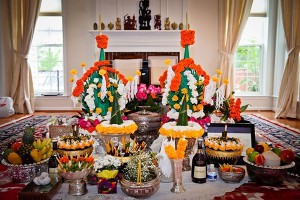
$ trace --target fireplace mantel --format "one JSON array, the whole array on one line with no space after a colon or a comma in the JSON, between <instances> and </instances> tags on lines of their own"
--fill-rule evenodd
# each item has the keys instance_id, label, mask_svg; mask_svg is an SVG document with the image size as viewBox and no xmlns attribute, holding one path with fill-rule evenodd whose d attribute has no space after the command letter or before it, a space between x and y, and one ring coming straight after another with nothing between
<instances>
[{"instance_id":1,"label":"fireplace mantel","mask_svg":"<svg viewBox=\"0 0 300 200\"><path fill-rule=\"evenodd\" d=\"M182 48L180 45L180 30L105 30L101 32L109 37L108 48L104 51L109 52L181 52ZM99 30L95 31L89 31L94 38L99 34ZM96 56L99 52L99 50L95 44Z\"/></svg>"}]
</instances>

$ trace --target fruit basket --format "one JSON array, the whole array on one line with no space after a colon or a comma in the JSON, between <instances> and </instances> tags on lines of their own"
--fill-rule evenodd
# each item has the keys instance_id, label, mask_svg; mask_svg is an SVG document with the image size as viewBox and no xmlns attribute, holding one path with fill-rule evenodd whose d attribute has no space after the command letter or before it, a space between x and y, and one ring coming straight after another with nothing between
<instances>
[{"instance_id":1,"label":"fruit basket","mask_svg":"<svg viewBox=\"0 0 300 200\"><path fill-rule=\"evenodd\" d=\"M8 167L8 174L12 181L18 183L30 182L31 181L37 176L38 176L43 172L47 172L48 168L48 162L49 158L46 159L36 163L30 164L23 164L19 165L7 163L5 159L2 160L2 164Z\"/></svg>"},{"instance_id":2,"label":"fruit basket","mask_svg":"<svg viewBox=\"0 0 300 200\"><path fill-rule=\"evenodd\" d=\"M218 171L219 175L222 180L227 183L239 183L245 176L245 169L241 167L235 167L236 166L232 167L235 170L231 171L223 171L219 166Z\"/></svg>"},{"instance_id":3,"label":"fruit basket","mask_svg":"<svg viewBox=\"0 0 300 200\"><path fill-rule=\"evenodd\" d=\"M267 185L278 185L282 183L287 175L287 170L295 166L295 162L292 162L289 164L284 165L280 166L268 166L258 165L249 161L247 156L246 156L242 159L245 161L248 175L251 180L260 184Z\"/></svg>"}]
</instances>

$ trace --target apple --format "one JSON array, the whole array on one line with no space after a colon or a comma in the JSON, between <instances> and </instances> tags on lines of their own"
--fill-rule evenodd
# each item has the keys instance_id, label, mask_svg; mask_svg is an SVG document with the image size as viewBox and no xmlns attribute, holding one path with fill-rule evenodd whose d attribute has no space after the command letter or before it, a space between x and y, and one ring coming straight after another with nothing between
<instances>
[{"instance_id":1,"label":"apple","mask_svg":"<svg viewBox=\"0 0 300 200\"><path fill-rule=\"evenodd\" d=\"M247 147L246 154L247 155L248 155L255 150L253 149L255 148L250 147L248 149Z\"/></svg>"},{"instance_id":2,"label":"apple","mask_svg":"<svg viewBox=\"0 0 300 200\"><path fill-rule=\"evenodd\" d=\"M265 157L261 154L259 154L255 156L255 160L254 158L256 164L259 165L263 165L265 161Z\"/></svg>"},{"instance_id":3,"label":"apple","mask_svg":"<svg viewBox=\"0 0 300 200\"><path fill-rule=\"evenodd\" d=\"M260 153L261 155L264 151L264 146L260 144L256 144L254 147L254 150Z\"/></svg>"},{"instance_id":4,"label":"apple","mask_svg":"<svg viewBox=\"0 0 300 200\"><path fill-rule=\"evenodd\" d=\"M280 156L280 155L282 151L281 149L277 148L273 148L272 151L279 156Z\"/></svg>"},{"instance_id":5,"label":"apple","mask_svg":"<svg viewBox=\"0 0 300 200\"><path fill-rule=\"evenodd\" d=\"M295 157L295 153L291 150L289 149L285 149L281 151L280 157L282 161L283 162L287 164L288 164L294 161Z\"/></svg>"},{"instance_id":6,"label":"apple","mask_svg":"<svg viewBox=\"0 0 300 200\"><path fill-rule=\"evenodd\" d=\"M248 155L248 160L253 163L255 162L255 156L260 154L258 153L260 152L254 151L252 152Z\"/></svg>"}]
</instances>

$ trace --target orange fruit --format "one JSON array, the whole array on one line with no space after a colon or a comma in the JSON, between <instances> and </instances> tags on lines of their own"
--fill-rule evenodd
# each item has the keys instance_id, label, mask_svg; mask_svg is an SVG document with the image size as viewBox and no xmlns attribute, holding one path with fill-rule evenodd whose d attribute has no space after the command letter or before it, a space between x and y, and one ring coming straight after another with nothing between
<instances>
[{"instance_id":1,"label":"orange fruit","mask_svg":"<svg viewBox=\"0 0 300 200\"><path fill-rule=\"evenodd\" d=\"M254 148L250 147L248 149L247 147L246 154L247 155L249 156L250 153L254 151Z\"/></svg>"},{"instance_id":2,"label":"orange fruit","mask_svg":"<svg viewBox=\"0 0 300 200\"><path fill-rule=\"evenodd\" d=\"M269 151L270 151L270 147L268 146L269 145L264 142L260 142L258 143L264 147L264 152Z\"/></svg>"}]
</instances>

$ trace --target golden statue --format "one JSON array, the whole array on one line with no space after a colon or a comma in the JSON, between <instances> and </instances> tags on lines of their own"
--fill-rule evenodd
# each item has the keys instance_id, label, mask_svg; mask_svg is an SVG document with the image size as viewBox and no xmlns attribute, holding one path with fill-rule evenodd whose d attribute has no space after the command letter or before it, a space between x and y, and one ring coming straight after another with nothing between
<instances>
[{"instance_id":1,"label":"golden statue","mask_svg":"<svg viewBox=\"0 0 300 200\"><path fill-rule=\"evenodd\" d=\"M117 18L117 21L115 22L116 26L116 30L121 30L121 20L118 16Z\"/></svg>"},{"instance_id":2,"label":"golden statue","mask_svg":"<svg viewBox=\"0 0 300 200\"><path fill-rule=\"evenodd\" d=\"M170 21L168 16L167 18L165 18L164 24L165 30L170 30Z\"/></svg>"}]
</instances>

